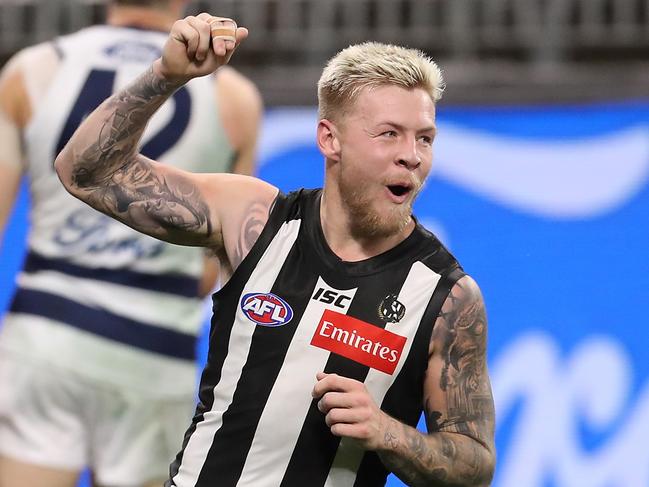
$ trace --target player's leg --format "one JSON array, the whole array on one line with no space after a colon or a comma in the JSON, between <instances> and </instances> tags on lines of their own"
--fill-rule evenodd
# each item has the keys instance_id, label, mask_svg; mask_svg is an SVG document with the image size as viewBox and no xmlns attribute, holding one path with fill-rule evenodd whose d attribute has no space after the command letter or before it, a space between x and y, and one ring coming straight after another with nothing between
<instances>
[{"instance_id":1,"label":"player's leg","mask_svg":"<svg viewBox=\"0 0 649 487\"><path fill-rule=\"evenodd\" d=\"M3 350L0 356L0 487L28 486L33 487L74 487L84 464L84 445L82 423L79 417L80 401L75 388L70 386L66 372L28 357Z\"/></svg>"},{"instance_id":2,"label":"player's leg","mask_svg":"<svg viewBox=\"0 0 649 487\"><path fill-rule=\"evenodd\" d=\"M23 462L0 455L0 487L14 487L18 486L41 487L75 487L80 473L78 470L65 470L54 468L44 467Z\"/></svg>"},{"instance_id":3,"label":"player's leg","mask_svg":"<svg viewBox=\"0 0 649 487\"><path fill-rule=\"evenodd\" d=\"M92 466L96 487L162 487L168 477L169 467L181 447L185 430L190 425L195 406L194 394L172 398L153 398L145 394L106 387L102 401L102 415L94 420Z\"/></svg>"}]
</instances>

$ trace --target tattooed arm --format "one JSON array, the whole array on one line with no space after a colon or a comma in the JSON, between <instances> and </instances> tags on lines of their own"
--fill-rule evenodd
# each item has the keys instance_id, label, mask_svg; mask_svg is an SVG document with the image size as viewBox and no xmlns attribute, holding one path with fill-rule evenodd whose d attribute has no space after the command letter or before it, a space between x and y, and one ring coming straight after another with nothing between
<instances>
[{"instance_id":1,"label":"tattooed arm","mask_svg":"<svg viewBox=\"0 0 649 487\"><path fill-rule=\"evenodd\" d=\"M493 474L495 461L494 432L494 407L486 361L486 338L487 328L484 304L479 288L472 278L465 276L456 283L443 306L434 328L424 391L424 403L427 422L428 436L391 418L385 432L383 448L377 451L384 463L409 485L488 486Z\"/></svg>"},{"instance_id":2,"label":"tattooed arm","mask_svg":"<svg viewBox=\"0 0 649 487\"><path fill-rule=\"evenodd\" d=\"M247 30L233 26L233 22L202 14L175 23L163 50L163 54L149 70L128 87L102 103L80 126L56 160L55 167L62 182L72 194L99 210L142 232L173 243L205 246L218 251L226 247L223 231L230 226L233 232L245 217L245 209L255 202L268 208L276 193L275 188L254 178L221 174L197 175L159 164L139 154L137 148L147 122L155 112L180 86L191 78L208 74L227 63L235 48L247 35ZM221 33L230 29L236 41L211 37L212 27Z\"/></svg>"},{"instance_id":3,"label":"tattooed arm","mask_svg":"<svg viewBox=\"0 0 649 487\"><path fill-rule=\"evenodd\" d=\"M407 484L413 486L488 486L493 474L495 459L493 436L494 432L494 408L486 365L486 322L484 305L478 286L468 275L458 281L449 294L434 327L424 387L424 403L428 429L427 435L392 418L378 408L362 382L331 374L318 373L312 396L319 398L318 407L325 415L326 422L334 435L355 438L366 449L376 451L384 465Z\"/></svg>"}]
</instances>

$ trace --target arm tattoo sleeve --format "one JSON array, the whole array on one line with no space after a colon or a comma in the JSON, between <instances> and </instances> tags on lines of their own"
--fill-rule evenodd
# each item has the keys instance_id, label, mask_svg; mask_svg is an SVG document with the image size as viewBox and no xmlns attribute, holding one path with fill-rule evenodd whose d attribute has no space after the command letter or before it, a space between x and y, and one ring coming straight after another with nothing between
<instances>
[{"instance_id":1,"label":"arm tattoo sleeve","mask_svg":"<svg viewBox=\"0 0 649 487\"><path fill-rule=\"evenodd\" d=\"M268 219L268 216L271 210L265 205L258 202L254 202L249 207L244 218L232 260L233 268L236 268L250 251L261 233Z\"/></svg>"},{"instance_id":2,"label":"arm tattoo sleeve","mask_svg":"<svg viewBox=\"0 0 649 487\"><path fill-rule=\"evenodd\" d=\"M155 170L152 161L138 154L137 147L148 120L173 92L177 86L157 78L150 69L126 89L108 99L97 111L94 123L97 127L88 137L92 141L84 147L78 140L72 148L73 156L71 175L71 186L92 206L143 232L165 239L188 244L199 244L211 234L209 209L189 180L177 175L171 176Z\"/></svg>"},{"instance_id":3,"label":"arm tattoo sleeve","mask_svg":"<svg viewBox=\"0 0 649 487\"><path fill-rule=\"evenodd\" d=\"M461 486L488 486L493 472L493 447L494 407L486 366L486 320L483 301L477 288L455 284L437 320L433 334L433 342L442 365L434 405L431 397L426 398L427 423L430 434L426 435L393 419L385 436L385 449L379 452L380 458L395 474L410 485Z\"/></svg>"}]
</instances>

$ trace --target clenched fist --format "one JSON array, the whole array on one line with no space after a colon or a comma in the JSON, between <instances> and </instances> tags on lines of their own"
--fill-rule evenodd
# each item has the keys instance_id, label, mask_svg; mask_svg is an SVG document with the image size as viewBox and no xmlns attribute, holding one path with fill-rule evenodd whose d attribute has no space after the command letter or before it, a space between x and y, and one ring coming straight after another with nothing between
<instances>
[{"instance_id":1,"label":"clenched fist","mask_svg":"<svg viewBox=\"0 0 649 487\"><path fill-rule=\"evenodd\" d=\"M248 29L237 26L236 22L228 18L216 17L206 13L202 13L197 16L190 16L175 22L163 49L162 57L154 63L154 72L167 81L183 83L193 78L203 76L211 73L221 66L227 64L236 48L248 35Z\"/></svg>"}]
</instances>

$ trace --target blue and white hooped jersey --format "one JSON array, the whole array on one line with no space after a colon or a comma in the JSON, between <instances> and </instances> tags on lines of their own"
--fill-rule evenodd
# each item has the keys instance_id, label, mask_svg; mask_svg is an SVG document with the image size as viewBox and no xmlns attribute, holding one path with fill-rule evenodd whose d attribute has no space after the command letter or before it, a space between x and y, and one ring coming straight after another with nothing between
<instances>
[{"instance_id":1,"label":"blue and white hooped jersey","mask_svg":"<svg viewBox=\"0 0 649 487\"><path fill-rule=\"evenodd\" d=\"M202 249L167 244L137 232L87 206L67 193L52 167L55 158L84 117L112 93L137 77L160 55L166 33L111 26L95 26L58 39L52 44L33 48L39 55L24 54L21 67L31 100L32 117L24 132L25 170L29 177L32 208L28 254L0 341L0 346L74 369L94 379L125 385L164 395L191 392L194 388L195 340L205 313L197 294L202 267ZM142 152L151 158L194 172L222 172L230 169L233 153L218 116L213 77L198 78L176 92L150 121L142 141ZM53 70L46 71L37 65L45 50L51 54ZM38 93L29 86L47 86Z\"/></svg>"}]
</instances>

